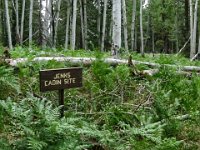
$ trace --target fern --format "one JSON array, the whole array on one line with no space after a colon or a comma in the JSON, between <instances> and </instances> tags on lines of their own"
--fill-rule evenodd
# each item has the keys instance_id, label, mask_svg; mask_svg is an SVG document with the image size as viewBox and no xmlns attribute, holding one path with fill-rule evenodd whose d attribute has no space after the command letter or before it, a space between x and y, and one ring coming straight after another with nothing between
<instances>
[{"instance_id":1,"label":"fern","mask_svg":"<svg viewBox=\"0 0 200 150\"><path fill-rule=\"evenodd\" d=\"M19 94L20 92L20 88L19 79L13 75L13 69L7 68L4 66L0 66L0 86L1 84L0 93L0 98L2 99L6 98L11 95L14 94Z\"/></svg>"}]
</instances>

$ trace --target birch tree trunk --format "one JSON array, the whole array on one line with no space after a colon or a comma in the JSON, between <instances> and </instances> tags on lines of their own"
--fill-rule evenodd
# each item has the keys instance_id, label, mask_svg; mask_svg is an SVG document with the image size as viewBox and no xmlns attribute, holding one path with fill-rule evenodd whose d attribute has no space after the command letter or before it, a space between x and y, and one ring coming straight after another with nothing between
<instances>
[{"instance_id":1,"label":"birch tree trunk","mask_svg":"<svg viewBox=\"0 0 200 150\"><path fill-rule=\"evenodd\" d=\"M144 55L144 44L143 40L144 42L143 37L143 0L140 0L140 33L141 45L140 52L143 57Z\"/></svg>"},{"instance_id":2,"label":"birch tree trunk","mask_svg":"<svg viewBox=\"0 0 200 150\"><path fill-rule=\"evenodd\" d=\"M16 42L19 43L20 42L20 38L19 27L19 5L18 0L15 0L16 12Z\"/></svg>"},{"instance_id":3,"label":"birch tree trunk","mask_svg":"<svg viewBox=\"0 0 200 150\"><path fill-rule=\"evenodd\" d=\"M195 5L194 15L193 28L192 33L193 31L192 36L193 34L192 38L193 36L192 41L192 47L190 55L190 58L193 58L195 56L196 52L196 42L197 28L197 18L198 4L198 0L196 0Z\"/></svg>"},{"instance_id":4,"label":"birch tree trunk","mask_svg":"<svg viewBox=\"0 0 200 150\"><path fill-rule=\"evenodd\" d=\"M77 11L77 0L73 0L73 5L72 20L72 26L71 24L72 29L71 40L70 45L71 43L71 49L74 50L75 50L76 38L76 25Z\"/></svg>"},{"instance_id":5,"label":"birch tree trunk","mask_svg":"<svg viewBox=\"0 0 200 150\"><path fill-rule=\"evenodd\" d=\"M47 43L52 44L53 44L54 41L51 40L55 37L52 36L52 22L53 24L52 15L52 0L46 0L45 13L43 19L44 21L43 26L44 24L43 29L43 47L44 49L47 45Z\"/></svg>"},{"instance_id":6,"label":"birch tree trunk","mask_svg":"<svg viewBox=\"0 0 200 150\"><path fill-rule=\"evenodd\" d=\"M103 16L103 20L102 33L101 47L101 52L105 51L104 50L104 48L105 34L106 25L107 11L107 4L108 0L104 0L104 7Z\"/></svg>"},{"instance_id":7,"label":"birch tree trunk","mask_svg":"<svg viewBox=\"0 0 200 150\"><path fill-rule=\"evenodd\" d=\"M66 28L65 42L65 50L69 49L68 48L69 38L69 32L70 18L71 6L70 8L71 4L70 6L71 2L71 0L70 0L68 1L67 2L67 15Z\"/></svg>"},{"instance_id":8,"label":"birch tree trunk","mask_svg":"<svg viewBox=\"0 0 200 150\"><path fill-rule=\"evenodd\" d=\"M8 0L3 1L5 2L5 6L6 16L6 20L7 30L8 38L9 48L10 50L13 49L12 43L12 39L11 36L12 38L11 33L10 20L9 13L8 4Z\"/></svg>"},{"instance_id":9,"label":"birch tree trunk","mask_svg":"<svg viewBox=\"0 0 200 150\"><path fill-rule=\"evenodd\" d=\"M122 12L123 16L123 21L124 35L124 42L125 50L128 50L128 35L127 24L126 9L126 4L125 0L122 0L122 10L123 14Z\"/></svg>"},{"instance_id":10,"label":"birch tree trunk","mask_svg":"<svg viewBox=\"0 0 200 150\"><path fill-rule=\"evenodd\" d=\"M199 38L198 47L198 51L197 55L199 55L200 53L200 36L199 34Z\"/></svg>"},{"instance_id":11,"label":"birch tree trunk","mask_svg":"<svg viewBox=\"0 0 200 150\"><path fill-rule=\"evenodd\" d=\"M82 35L81 40L82 45L81 46L83 46L85 49L85 36L84 29L85 31L84 27L84 23L83 10L83 3L82 2L84 1L80 0L79 0L80 4L80 15L81 23L80 21L81 27L81 37ZM83 47L81 47L81 48L82 48Z\"/></svg>"},{"instance_id":12,"label":"birch tree trunk","mask_svg":"<svg viewBox=\"0 0 200 150\"><path fill-rule=\"evenodd\" d=\"M113 24L112 44L113 44L112 47L112 54L113 56L117 56L118 54L118 52L121 47L121 0L113 0L113 8L112 12Z\"/></svg>"},{"instance_id":13,"label":"birch tree trunk","mask_svg":"<svg viewBox=\"0 0 200 150\"><path fill-rule=\"evenodd\" d=\"M21 21L20 30L20 42L21 46L23 44L23 40L24 26L24 18L25 10L26 0L23 0L22 7Z\"/></svg>"},{"instance_id":14,"label":"birch tree trunk","mask_svg":"<svg viewBox=\"0 0 200 150\"><path fill-rule=\"evenodd\" d=\"M55 23L55 27L54 40L54 47L56 47L57 39L57 35L58 31L57 33L58 29L59 19L60 14L61 0L58 0L57 5L57 9Z\"/></svg>"},{"instance_id":15,"label":"birch tree trunk","mask_svg":"<svg viewBox=\"0 0 200 150\"><path fill-rule=\"evenodd\" d=\"M133 0L133 6L132 17L132 21L131 34L131 49L134 50L135 48L134 43L135 45L135 38L134 40L135 34L135 27L136 13L136 0Z\"/></svg>"},{"instance_id":16,"label":"birch tree trunk","mask_svg":"<svg viewBox=\"0 0 200 150\"><path fill-rule=\"evenodd\" d=\"M100 47L101 41L101 5L100 1L102 0L98 0L97 2L98 8L98 12L97 23L97 27L98 37L97 35L98 39L98 43Z\"/></svg>"},{"instance_id":17,"label":"birch tree trunk","mask_svg":"<svg viewBox=\"0 0 200 150\"><path fill-rule=\"evenodd\" d=\"M33 36L32 31L32 25L33 17L32 19L33 13L33 0L30 0L30 8L29 21L29 49L33 48L32 47L32 34Z\"/></svg>"},{"instance_id":18,"label":"birch tree trunk","mask_svg":"<svg viewBox=\"0 0 200 150\"><path fill-rule=\"evenodd\" d=\"M87 18L87 6L86 8L87 4L87 1L85 0L83 0L83 4L84 12L83 10L84 14L84 27L85 25L84 32L84 39L85 47L84 47L86 51L88 48L88 41L87 43L88 35L88 31Z\"/></svg>"},{"instance_id":19,"label":"birch tree trunk","mask_svg":"<svg viewBox=\"0 0 200 150\"><path fill-rule=\"evenodd\" d=\"M191 34L190 43L190 58L194 57L193 56L193 52L194 54L193 50L194 52L193 47L193 4L192 0L189 0L190 8L190 36Z\"/></svg>"}]
</instances>

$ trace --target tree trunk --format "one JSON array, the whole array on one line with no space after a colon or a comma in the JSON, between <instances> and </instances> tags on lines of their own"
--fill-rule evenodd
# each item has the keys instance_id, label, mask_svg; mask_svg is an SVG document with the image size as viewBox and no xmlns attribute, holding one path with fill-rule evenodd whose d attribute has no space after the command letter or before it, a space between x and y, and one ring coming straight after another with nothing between
<instances>
[{"instance_id":1,"label":"tree trunk","mask_svg":"<svg viewBox=\"0 0 200 150\"><path fill-rule=\"evenodd\" d=\"M101 41L101 2L100 4L101 0L98 0L97 2L98 8L98 12L97 23L97 27L98 37L97 35L98 39L98 44L100 47ZM105 7L105 6L104 5L104 7Z\"/></svg>"},{"instance_id":2,"label":"tree trunk","mask_svg":"<svg viewBox=\"0 0 200 150\"><path fill-rule=\"evenodd\" d=\"M178 12L179 2L178 1L176 2L175 3L176 8L175 21L176 35L176 54L178 52L179 48L179 35L178 37L179 33L179 28L178 21L179 17L178 19L179 13Z\"/></svg>"},{"instance_id":3,"label":"tree trunk","mask_svg":"<svg viewBox=\"0 0 200 150\"><path fill-rule=\"evenodd\" d=\"M83 14L84 18L84 27L85 25L84 32L84 41L85 45L84 49L87 50L88 48L88 41L87 43L88 35L88 31L87 18L87 6L86 8L87 4L87 1L85 0L83 0L83 6L84 10L83 8L84 12L83 10L84 14L83 12L84 16Z\"/></svg>"},{"instance_id":4,"label":"tree trunk","mask_svg":"<svg viewBox=\"0 0 200 150\"><path fill-rule=\"evenodd\" d=\"M44 38L43 43L44 41L43 46L44 49L47 45L47 43L51 46L52 46L54 41L52 41L54 37L52 36L52 32L53 30L52 29L53 25L54 21L53 23L52 10L52 0L46 0L45 12L44 16L43 20L44 19L43 34Z\"/></svg>"},{"instance_id":5,"label":"tree trunk","mask_svg":"<svg viewBox=\"0 0 200 150\"><path fill-rule=\"evenodd\" d=\"M200 53L200 36L199 34L199 38L198 47L198 56Z\"/></svg>"},{"instance_id":6,"label":"tree trunk","mask_svg":"<svg viewBox=\"0 0 200 150\"><path fill-rule=\"evenodd\" d=\"M72 20L72 27L71 25L72 29L71 42L70 41L71 47L72 48L70 49L75 50L76 38L76 25L77 11L77 0L73 0L73 5Z\"/></svg>"},{"instance_id":7,"label":"tree trunk","mask_svg":"<svg viewBox=\"0 0 200 150\"><path fill-rule=\"evenodd\" d=\"M33 17L32 19L33 15L33 0L30 0L30 8L29 21L29 49L33 48L32 47L32 34L33 36L32 31L32 25Z\"/></svg>"},{"instance_id":8,"label":"tree trunk","mask_svg":"<svg viewBox=\"0 0 200 150\"><path fill-rule=\"evenodd\" d=\"M16 41L19 45L20 42L20 38L19 27L19 5L18 0L15 0L16 12Z\"/></svg>"},{"instance_id":9,"label":"tree trunk","mask_svg":"<svg viewBox=\"0 0 200 150\"><path fill-rule=\"evenodd\" d=\"M57 5L57 9L55 21L55 29L54 33L55 31L54 36L54 47L56 47L57 41L58 27L59 22L60 10L61 4L61 0L58 0Z\"/></svg>"},{"instance_id":10,"label":"tree trunk","mask_svg":"<svg viewBox=\"0 0 200 150\"><path fill-rule=\"evenodd\" d=\"M118 54L118 52L121 47L121 0L113 0L113 8L112 12L113 24L112 41L113 42L112 45L113 43L112 48L112 54L113 56L117 56Z\"/></svg>"},{"instance_id":11,"label":"tree trunk","mask_svg":"<svg viewBox=\"0 0 200 150\"><path fill-rule=\"evenodd\" d=\"M22 7L21 21L20 34L20 42L21 46L23 44L23 40L24 26L24 20L25 10L26 0L23 0Z\"/></svg>"},{"instance_id":12,"label":"tree trunk","mask_svg":"<svg viewBox=\"0 0 200 150\"><path fill-rule=\"evenodd\" d=\"M193 31L192 36L193 34L192 38L193 36L192 43L192 47L190 55L190 58L193 58L195 56L196 52L196 43L197 29L197 18L198 4L198 0L196 0L194 14L193 29L192 33Z\"/></svg>"},{"instance_id":13,"label":"tree trunk","mask_svg":"<svg viewBox=\"0 0 200 150\"><path fill-rule=\"evenodd\" d=\"M83 11L83 0L79 0L80 4L80 15L81 23L80 21L81 27L81 37L82 35L81 40L81 44L82 48L81 46L82 49L84 47L85 49L85 35L84 30L85 30L84 26L84 22Z\"/></svg>"},{"instance_id":14,"label":"tree trunk","mask_svg":"<svg viewBox=\"0 0 200 150\"><path fill-rule=\"evenodd\" d=\"M9 48L10 50L13 49L12 43L12 39L11 36L12 38L11 31L10 20L9 13L8 4L8 0L3 1L5 2L5 8L6 14L6 18L7 32L8 38Z\"/></svg>"},{"instance_id":15,"label":"tree trunk","mask_svg":"<svg viewBox=\"0 0 200 150\"><path fill-rule=\"evenodd\" d=\"M101 47L101 52L105 51L104 50L104 47L105 35L106 24L107 12L107 4L108 0L104 0L104 8L103 17L103 21L102 34Z\"/></svg>"},{"instance_id":16,"label":"tree trunk","mask_svg":"<svg viewBox=\"0 0 200 150\"><path fill-rule=\"evenodd\" d=\"M71 7L70 3L71 5L71 0L70 0L68 1L67 2L67 15L66 28L65 42L65 50L69 49L68 48L69 38L69 32L70 18Z\"/></svg>"},{"instance_id":17,"label":"tree trunk","mask_svg":"<svg viewBox=\"0 0 200 150\"><path fill-rule=\"evenodd\" d=\"M135 38L134 40L135 34L135 27L136 13L136 0L133 0L133 5L132 16L132 20L131 33L131 49L134 50L135 49L135 45L134 47L135 43Z\"/></svg>"},{"instance_id":18,"label":"tree trunk","mask_svg":"<svg viewBox=\"0 0 200 150\"><path fill-rule=\"evenodd\" d=\"M193 49L193 4L192 0L189 0L190 6L190 36L191 34L190 43L190 58L192 58L195 54L193 53L195 53Z\"/></svg>"},{"instance_id":19,"label":"tree trunk","mask_svg":"<svg viewBox=\"0 0 200 150\"><path fill-rule=\"evenodd\" d=\"M140 52L143 57L144 55L144 44L143 40L144 42L143 37L143 0L140 0L140 35L141 43Z\"/></svg>"},{"instance_id":20,"label":"tree trunk","mask_svg":"<svg viewBox=\"0 0 200 150\"><path fill-rule=\"evenodd\" d=\"M36 57L32 59L33 62L48 61L55 60L53 61L64 62L70 63L76 65L91 65L95 60L96 62L96 58L90 57ZM132 60L132 63L135 65L140 64L138 65L146 65L153 68L159 68L163 66L174 68L178 69L178 71L188 71L190 72L195 71L200 72L200 67L198 66L182 66L178 65L162 64L147 62L138 61ZM127 65L131 62L127 61L129 60L123 59L106 58L103 60L106 64L107 63L114 66L117 65ZM12 66L16 66L19 63L25 63L29 61L29 59L27 58L19 58L17 59L7 59L5 60L8 64Z\"/></svg>"},{"instance_id":21,"label":"tree trunk","mask_svg":"<svg viewBox=\"0 0 200 150\"><path fill-rule=\"evenodd\" d=\"M124 42L125 50L129 51L128 50L128 35L127 24L126 9L126 4L125 0L122 0L122 6L123 16L123 20L124 34Z\"/></svg>"}]
</instances>

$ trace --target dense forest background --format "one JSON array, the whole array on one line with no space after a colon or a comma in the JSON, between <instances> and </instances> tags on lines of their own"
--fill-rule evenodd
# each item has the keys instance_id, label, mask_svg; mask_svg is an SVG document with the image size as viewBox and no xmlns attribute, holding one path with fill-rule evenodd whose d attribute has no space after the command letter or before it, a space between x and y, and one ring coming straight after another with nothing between
<instances>
[{"instance_id":1,"label":"dense forest background","mask_svg":"<svg viewBox=\"0 0 200 150\"><path fill-rule=\"evenodd\" d=\"M20 45L24 46L33 45L51 48L80 49L92 50L97 49L104 51L109 51L112 49L117 49L141 52L172 53L183 52L192 59L198 52L198 17L198 0L180 0L176 1L172 0L148 0L150 1L138 0L92 0L88 1L84 0L32 0L28 1L24 0L1 0L0 9L0 42L2 46L12 48L12 46ZM190 46L188 40L190 40Z\"/></svg>"}]
</instances>

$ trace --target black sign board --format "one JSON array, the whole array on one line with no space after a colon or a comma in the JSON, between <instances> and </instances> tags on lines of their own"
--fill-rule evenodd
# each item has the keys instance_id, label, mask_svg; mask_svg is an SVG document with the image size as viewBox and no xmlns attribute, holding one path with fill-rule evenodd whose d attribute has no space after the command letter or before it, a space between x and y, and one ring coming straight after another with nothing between
<instances>
[{"instance_id":1,"label":"black sign board","mask_svg":"<svg viewBox=\"0 0 200 150\"><path fill-rule=\"evenodd\" d=\"M82 68L71 68L67 69L63 69L49 70L44 70L40 71L40 90L41 92L57 90L73 88L80 87L82 86Z\"/></svg>"},{"instance_id":2,"label":"black sign board","mask_svg":"<svg viewBox=\"0 0 200 150\"><path fill-rule=\"evenodd\" d=\"M49 91L58 90L59 94L59 105L62 106L61 111L61 117L65 116L64 115L64 89L74 88L78 87L82 87L82 68L69 68L67 69L59 69L43 70L39 72L40 76L40 91L42 92Z\"/></svg>"}]
</instances>

